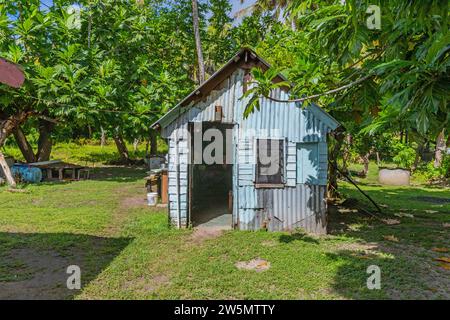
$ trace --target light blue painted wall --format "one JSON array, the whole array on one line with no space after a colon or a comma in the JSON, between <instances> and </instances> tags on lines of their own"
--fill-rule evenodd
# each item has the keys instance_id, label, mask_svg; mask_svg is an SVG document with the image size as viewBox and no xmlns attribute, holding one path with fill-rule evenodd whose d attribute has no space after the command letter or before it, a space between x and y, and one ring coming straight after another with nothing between
<instances>
[{"instance_id":1,"label":"light blue painted wall","mask_svg":"<svg viewBox=\"0 0 450 320\"><path fill-rule=\"evenodd\" d=\"M297 183L304 184L319 184L319 145L316 141L311 143L297 143L296 147L297 151L297 167L296 165L297 173Z\"/></svg>"}]
</instances>

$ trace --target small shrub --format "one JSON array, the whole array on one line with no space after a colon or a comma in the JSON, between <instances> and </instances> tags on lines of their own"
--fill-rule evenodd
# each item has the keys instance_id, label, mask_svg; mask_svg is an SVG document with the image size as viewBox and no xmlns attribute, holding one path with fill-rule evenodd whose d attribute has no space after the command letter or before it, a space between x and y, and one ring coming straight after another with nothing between
<instances>
[{"instance_id":1,"label":"small shrub","mask_svg":"<svg viewBox=\"0 0 450 320\"><path fill-rule=\"evenodd\" d=\"M411 147L406 145L402 145L397 152L397 154L393 158L394 163L398 166L403 168L410 169L414 163L416 155L416 154L415 150Z\"/></svg>"},{"instance_id":2,"label":"small shrub","mask_svg":"<svg viewBox=\"0 0 450 320\"><path fill-rule=\"evenodd\" d=\"M450 179L450 155L445 155L442 162L441 166L437 168L434 167L434 161L429 162L424 169L424 175L427 179L428 180Z\"/></svg>"}]
</instances>

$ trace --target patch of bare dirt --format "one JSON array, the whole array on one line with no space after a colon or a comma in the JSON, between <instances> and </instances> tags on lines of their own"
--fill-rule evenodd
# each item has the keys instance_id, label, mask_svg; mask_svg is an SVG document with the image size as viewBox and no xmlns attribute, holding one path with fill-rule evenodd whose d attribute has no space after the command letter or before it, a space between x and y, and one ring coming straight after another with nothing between
<instances>
[{"instance_id":1,"label":"patch of bare dirt","mask_svg":"<svg viewBox=\"0 0 450 320\"><path fill-rule=\"evenodd\" d=\"M141 195L135 196L131 196L123 198L120 203L120 209L122 210L126 209L125 210L138 207L146 207L147 205L147 200L145 197L145 193Z\"/></svg>"},{"instance_id":2,"label":"patch of bare dirt","mask_svg":"<svg viewBox=\"0 0 450 320\"><path fill-rule=\"evenodd\" d=\"M240 261L236 262L235 266L239 269L249 270L253 270L257 272L261 272L269 269L270 267L270 262L266 260L260 258L256 258L246 262L247 261Z\"/></svg>"},{"instance_id":3,"label":"patch of bare dirt","mask_svg":"<svg viewBox=\"0 0 450 320\"><path fill-rule=\"evenodd\" d=\"M202 243L204 240L216 238L222 235L224 228L222 227L197 227L199 228L195 228L195 229L191 236L192 241L197 244Z\"/></svg>"},{"instance_id":4,"label":"patch of bare dirt","mask_svg":"<svg viewBox=\"0 0 450 320\"><path fill-rule=\"evenodd\" d=\"M142 208L149 208L147 204L145 188L140 188L135 191L131 196L130 194L130 190L125 190L121 188L117 190L116 195L120 200L118 206L114 211L111 223L107 226L106 231L107 234L114 234L118 232L122 227L125 222L130 216L132 213L131 209Z\"/></svg>"},{"instance_id":5,"label":"patch of bare dirt","mask_svg":"<svg viewBox=\"0 0 450 320\"><path fill-rule=\"evenodd\" d=\"M23 266L22 270L17 270L18 273L26 273L30 275L29 279L14 281L4 281L0 282L0 300L7 299L24 299L28 300L35 299L61 299L68 298L76 292L76 290L69 290L66 286L67 277L70 276L66 272L67 268L71 263L69 258L59 256L55 251L39 251L32 249L21 248L12 250L8 258L20 262Z\"/></svg>"}]
</instances>

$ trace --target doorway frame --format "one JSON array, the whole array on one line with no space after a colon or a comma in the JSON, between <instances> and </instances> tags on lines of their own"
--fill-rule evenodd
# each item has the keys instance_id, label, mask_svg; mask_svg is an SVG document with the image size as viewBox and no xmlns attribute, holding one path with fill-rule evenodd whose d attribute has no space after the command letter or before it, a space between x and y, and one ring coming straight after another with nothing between
<instances>
[{"instance_id":1,"label":"doorway frame","mask_svg":"<svg viewBox=\"0 0 450 320\"><path fill-rule=\"evenodd\" d=\"M231 141L232 163L232 179L231 186L232 198L231 213L232 217L231 222L231 229L235 229L239 226L238 211L238 204L235 195L238 191L239 186L237 185L238 181L237 175L238 173L237 150L237 143L238 125L235 123L211 121L201 121L203 131L203 123L213 123L226 126L232 129ZM193 200L192 202L193 186L193 171L194 167L193 160L194 155L193 150L193 145L194 141L193 136L194 121L188 121L189 143L189 151L188 176L187 205L187 225L192 227L192 208Z\"/></svg>"}]
</instances>

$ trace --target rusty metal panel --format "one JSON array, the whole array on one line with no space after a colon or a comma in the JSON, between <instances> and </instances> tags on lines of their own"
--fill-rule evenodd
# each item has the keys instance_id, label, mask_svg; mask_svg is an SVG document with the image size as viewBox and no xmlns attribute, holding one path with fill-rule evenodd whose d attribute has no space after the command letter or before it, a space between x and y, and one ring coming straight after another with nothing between
<instances>
[{"instance_id":1,"label":"rusty metal panel","mask_svg":"<svg viewBox=\"0 0 450 320\"><path fill-rule=\"evenodd\" d=\"M2 58L0 58L0 83L2 83L10 86L15 88L19 88L22 86L25 79L24 72L23 72L21 67L13 63Z\"/></svg>"},{"instance_id":2,"label":"rusty metal panel","mask_svg":"<svg viewBox=\"0 0 450 320\"><path fill-rule=\"evenodd\" d=\"M260 220L256 223L253 221L254 226L266 224L269 231L292 230L298 228L302 228L309 232L318 233L326 233L326 208L325 193L326 187L313 185L300 184L293 188L288 187L281 189L257 189L257 196L258 206L264 207L265 216L255 216L267 221Z\"/></svg>"}]
</instances>

